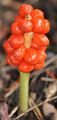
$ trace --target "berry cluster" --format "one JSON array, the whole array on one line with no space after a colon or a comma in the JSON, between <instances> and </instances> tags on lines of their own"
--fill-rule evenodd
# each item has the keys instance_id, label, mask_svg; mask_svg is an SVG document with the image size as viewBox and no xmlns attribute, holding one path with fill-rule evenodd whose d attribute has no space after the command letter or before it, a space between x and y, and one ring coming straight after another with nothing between
<instances>
[{"instance_id":1,"label":"berry cluster","mask_svg":"<svg viewBox=\"0 0 57 120\"><path fill-rule=\"evenodd\" d=\"M7 63L15 66L18 67L19 70L23 72L30 72L30 71L39 69L43 67L44 65L44 61L46 57L46 53L45 52L46 48L49 43L49 41L47 37L44 35L49 32L50 28L50 24L48 20L44 18L44 14L41 10L37 9L33 9L33 7L31 5L27 4L23 4L19 9L19 15L17 16L16 17L13 24L11 26L11 30L12 34L8 40L6 42L5 40L4 46L3 44L5 50L7 53Z\"/></svg>"}]
</instances>

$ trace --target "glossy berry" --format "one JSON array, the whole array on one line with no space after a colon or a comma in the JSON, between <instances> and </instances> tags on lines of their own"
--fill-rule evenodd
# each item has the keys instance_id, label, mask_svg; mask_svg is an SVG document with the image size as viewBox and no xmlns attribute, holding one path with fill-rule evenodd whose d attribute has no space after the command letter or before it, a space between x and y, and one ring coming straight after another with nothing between
<instances>
[{"instance_id":1,"label":"glossy berry","mask_svg":"<svg viewBox=\"0 0 57 120\"><path fill-rule=\"evenodd\" d=\"M22 32L31 32L33 27L32 22L26 19L22 19L19 23L19 27Z\"/></svg>"},{"instance_id":2,"label":"glossy berry","mask_svg":"<svg viewBox=\"0 0 57 120\"><path fill-rule=\"evenodd\" d=\"M47 47L45 46L43 46L37 45L34 41L31 46L33 48L37 50L41 50L45 52Z\"/></svg>"},{"instance_id":3,"label":"glossy berry","mask_svg":"<svg viewBox=\"0 0 57 120\"><path fill-rule=\"evenodd\" d=\"M22 45L17 49L15 50L13 54L14 54L15 58L18 60L22 60L24 56L25 52L25 48L24 45Z\"/></svg>"},{"instance_id":4,"label":"glossy berry","mask_svg":"<svg viewBox=\"0 0 57 120\"><path fill-rule=\"evenodd\" d=\"M7 54L8 53L9 54L13 52L13 49L10 45L8 41L5 41L4 45L3 43L3 46Z\"/></svg>"},{"instance_id":5,"label":"glossy berry","mask_svg":"<svg viewBox=\"0 0 57 120\"><path fill-rule=\"evenodd\" d=\"M21 62L18 67L19 70L23 72L29 72L33 70L34 69L34 65L31 65L25 62L26 61L21 61Z\"/></svg>"},{"instance_id":6,"label":"glossy berry","mask_svg":"<svg viewBox=\"0 0 57 120\"><path fill-rule=\"evenodd\" d=\"M11 66L16 66L21 62L17 60L14 56L15 55L8 55L6 59L7 63L13 65Z\"/></svg>"},{"instance_id":7,"label":"glossy berry","mask_svg":"<svg viewBox=\"0 0 57 120\"><path fill-rule=\"evenodd\" d=\"M18 34L18 35L22 34L22 32L19 27L19 22L17 21L18 22L14 22L11 26L11 32L14 34Z\"/></svg>"},{"instance_id":8,"label":"glossy berry","mask_svg":"<svg viewBox=\"0 0 57 120\"><path fill-rule=\"evenodd\" d=\"M33 32L37 33L41 33L43 29L43 19L38 18L34 18L32 19L33 27Z\"/></svg>"},{"instance_id":9,"label":"glossy berry","mask_svg":"<svg viewBox=\"0 0 57 120\"><path fill-rule=\"evenodd\" d=\"M40 50L40 48L42 52L43 50L45 53L47 46L42 46L38 49Z\"/></svg>"},{"instance_id":10,"label":"glossy berry","mask_svg":"<svg viewBox=\"0 0 57 120\"><path fill-rule=\"evenodd\" d=\"M38 53L39 56L38 63L40 63L45 60L47 56L45 52L41 50L39 50Z\"/></svg>"},{"instance_id":11,"label":"glossy berry","mask_svg":"<svg viewBox=\"0 0 57 120\"><path fill-rule=\"evenodd\" d=\"M16 16L14 21L17 22L19 22L22 18L22 17L18 15L19 16Z\"/></svg>"},{"instance_id":12,"label":"glossy berry","mask_svg":"<svg viewBox=\"0 0 57 120\"><path fill-rule=\"evenodd\" d=\"M36 44L38 46L47 46L49 44L49 40L48 39L45 35L41 34L37 34L35 33L33 37L32 44Z\"/></svg>"},{"instance_id":13,"label":"glossy berry","mask_svg":"<svg viewBox=\"0 0 57 120\"><path fill-rule=\"evenodd\" d=\"M44 62L39 63L41 64L37 63L38 64L34 65L34 69L37 70L38 70L44 67Z\"/></svg>"},{"instance_id":14,"label":"glossy berry","mask_svg":"<svg viewBox=\"0 0 57 120\"><path fill-rule=\"evenodd\" d=\"M24 39L23 35L18 35L14 34L10 36L9 41L10 44L13 49L16 49L20 47L20 45L21 45L24 43Z\"/></svg>"},{"instance_id":15,"label":"glossy berry","mask_svg":"<svg viewBox=\"0 0 57 120\"><path fill-rule=\"evenodd\" d=\"M24 58L25 61L30 64L34 64L38 63L39 58L38 51L32 48L28 48L25 53Z\"/></svg>"},{"instance_id":16,"label":"glossy berry","mask_svg":"<svg viewBox=\"0 0 57 120\"><path fill-rule=\"evenodd\" d=\"M43 26L42 34L45 34L49 32L50 30L50 22L48 20L44 19Z\"/></svg>"},{"instance_id":17,"label":"glossy berry","mask_svg":"<svg viewBox=\"0 0 57 120\"><path fill-rule=\"evenodd\" d=\"M32 18L39 18L43 19L44 17L44 13L39 9L33 9L30 15L31 15Z\"/></svg>"},{"instance_id":18,"label":"glossy berry","mask_svg":"<svg viewBox=\"0 0 57 120\"><path fill-rule=\"evenodd\" d=\"M33 9L34 8L30 5L28 4L24 4L20 6L22 7L19 8L19 15L23 17L24 17L28 14L30 14Z\"/></svg>"}]
</instances>

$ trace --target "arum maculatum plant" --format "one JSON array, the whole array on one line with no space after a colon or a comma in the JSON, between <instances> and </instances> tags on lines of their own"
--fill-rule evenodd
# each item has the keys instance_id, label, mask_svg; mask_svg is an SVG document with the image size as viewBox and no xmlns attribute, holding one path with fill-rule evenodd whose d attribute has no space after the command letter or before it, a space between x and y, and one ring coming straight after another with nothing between
<instances>
[{"instance_id":1,"label":"arum maculatum plant","mask_svg":"<svg viewBox=\"0 0 57 120\"><path fill-rule=\"evenodd\" d=\"M5 50L7 54L6 60L8 64L12 65L17 67L20 73L20 84L19 99L20 111L25 112L28 108L28 98L29 84L29 80L30 72L33 70L38 70L44 67L44 62L46 58L46 54L45 52L47 47L49 43L49 41L46 35L45 34L49 32L50 28L50 24L48 20L44 18L44 12L39 9L34 9L31 5L27 4L22 4L20 8L19 7L18 17L17 15L12 25L11 26L11 33L12 33L8 40L6 42L5 40L4 46L3 44Z\"/></svg>"}]
</instances>

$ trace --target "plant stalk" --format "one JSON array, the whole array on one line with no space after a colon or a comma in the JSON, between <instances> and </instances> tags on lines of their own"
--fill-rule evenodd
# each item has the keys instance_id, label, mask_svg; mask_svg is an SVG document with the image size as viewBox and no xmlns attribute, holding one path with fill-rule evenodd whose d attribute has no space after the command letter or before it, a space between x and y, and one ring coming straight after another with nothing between
<instances>
[{"instance_id":1,"label":"plant stalk","mask_svg":"<svg viewBox=\"0 0 57 120\"><path fill-rule=\"evenodd\" d=\"M31 74L27 73L20 72L20 83L19 96L19 101L20 111L22 112L26 112L28 108L28 99L29 85L29 75Z\"/></svg>"}]
</instances>

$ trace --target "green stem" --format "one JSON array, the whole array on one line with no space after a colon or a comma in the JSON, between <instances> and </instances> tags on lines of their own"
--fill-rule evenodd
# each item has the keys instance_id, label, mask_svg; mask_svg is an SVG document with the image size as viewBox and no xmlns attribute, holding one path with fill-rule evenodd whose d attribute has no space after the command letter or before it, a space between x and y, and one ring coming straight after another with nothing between
<instances>
[{"instance_id":1,"label":"green stem","mask_svg":"<svg viewBox=\"0 0 57 120\"><path fill-rule=\"evenodd\" d=\"M19 96L19 101L20 111L22 112L26 112L28 108L28 98L29 84L29 73L26 73L20 72L20 89L19 93L20 91Z\"/></svg>"}]
</instances>

